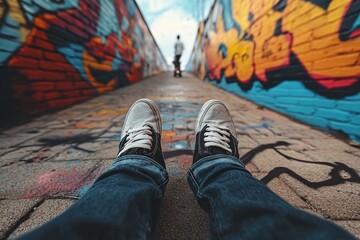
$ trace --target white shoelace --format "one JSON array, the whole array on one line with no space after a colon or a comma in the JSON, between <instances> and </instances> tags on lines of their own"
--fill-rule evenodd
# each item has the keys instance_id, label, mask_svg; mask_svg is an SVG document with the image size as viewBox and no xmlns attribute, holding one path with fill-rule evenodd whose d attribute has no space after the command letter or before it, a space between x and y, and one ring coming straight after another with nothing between
<instances>
[{"instance_id":1,"label":"white shoelace","mask_svg":"<svg viewBox=\"0 0 360 240\"><path fill-rule=\"evenodd\" d=\"M152 137L152 132L150 127L146 125L145 126L129 129L127 132L128 136L127 136L125 145L123 149L118 155L119 156L123 153L130 149L135 148L142 148L146 149L151 150L153 138Z\"/></svg>"},{"instance_id":2,"label":"white shoelace","mask_svg":"<svg viewBox=\"0 0 360 240\"><path fill-rule=\"evenodd\" d=\"M230 148L230 136L231 136L229 127L224 126L212 125L208 125L204 134L205 147L218 147L223 149L231 153L233 152Z\"/></svg>"}]
</instances>

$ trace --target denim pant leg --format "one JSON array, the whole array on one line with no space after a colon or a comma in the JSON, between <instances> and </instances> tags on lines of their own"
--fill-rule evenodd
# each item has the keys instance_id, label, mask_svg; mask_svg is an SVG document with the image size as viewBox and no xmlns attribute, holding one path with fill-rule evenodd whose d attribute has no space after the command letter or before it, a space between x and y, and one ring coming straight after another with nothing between
<instances>
[{"instance_id":1,"label":"denim pant leg","mask_svg":"<svg viewBox=\"0 0 360 240\"><path fill-rule=\"evenodd\" d=\"M99 177L87 193L62 214L35 230L20 237L20 239L84 239L88 240L99 239L148 239L153 228L156 217L159 214L160 206L168 179L168 175L165 169L157 163L149 158L144 156L134 155L119 157L110 169Z\"/></svg>"},{"instance_id":2,"label":"denim pant leg","mask_svg":"<svg viewBox=\"0 0 360 240\"><path fill-rule=\"evenodd\" d=\"M332 223L297 209L293 207L274 193L264 184L256 179L245 169L243 164L236 158L225 155L216 155L201 159L193 165L189 171L188 180L190 186L202 208L207 211L210 217L210 233L212 239L306 239L356 239L346 231Z\"/></svg>"}]
</instances>

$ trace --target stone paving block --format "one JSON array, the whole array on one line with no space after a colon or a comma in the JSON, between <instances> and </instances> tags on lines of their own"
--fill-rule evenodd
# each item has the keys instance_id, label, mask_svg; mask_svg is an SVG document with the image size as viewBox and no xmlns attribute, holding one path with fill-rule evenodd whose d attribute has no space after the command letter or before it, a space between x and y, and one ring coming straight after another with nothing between
<instances>
[{"instance_id":1,"label":"stone paving block","mask_svg":"<svg viewBox=\"0 0 360 240\"><path fill-rule=\"evenodd\" d=\"M5 139L7 135L9 137L17 136L26 137L24 138L28 137L30 139L40 136L47 133L51 131L50 129L43 125L46 123L41 122L40 123L32 124L34 123L29 123L26 125L31 125L27 127L25 127L16 131L13 131L9 130L4 132L5 137L4 135ZM36 125L35 126L31 126L32 125Z\"/></svg>"},{"instance_id":2,"label":"stone paving block","mask_svg":"<svg viewBox=\"0 0 360 240\"><path fill-rule=\"evenodd\" d=\"M1 200L0 203L0 210L1 214L0 221L0 238L3 239L3 238L19 220L29 212L30 212L35 205L41 200L39 199L22 199L20 200Z\"/></svg>"},{"instance_id":3,"label":"stone paving block","mask_svg":"<svg viewBox=\"0 0 360 240\"><path fill-rule=\"evenodd\" d=\"M279 179L275 178L271 180L271 181L267 183L267 185L271 190L293 206L297 208L310 208L310 206L305 202L291 189L283 182ZM254 176L255 177L260 180L267 174L263 173L255 173Z\"/></svg>"},{"instance_id":4,"label":"stone paving block","mask_svg":"<svg viewBox=\"0 0 360 240\"><path fill-rule=\"evenodd\" d=\"M263 172L268 173L268 180L281 175L289 175L287 174L298 176L308 181L313 182L319 181L327 178L331 168L325 165L313 163L311 162L312 160L305 156L299 153L292 150L283 150L279 153L285 154L282 155L270 148L271 149L266 149L254 155L254 156L250 162L254 164ZM302 161L297 161L291 158L302 160ZM310 161L308 163L303 161Z\"/></svg>"},{"instance_id":5,"label":"stone paving block","mask_svg":"<svg viewBox=\"0 0 360 240\"><path fill-rule=\"evenodd\" d=\"M335 221L336 224L342 227L354 235L359 239L360 239L360 220L352 221L348 221L344 220L346 221Z\"/></svg>"},{"instance_id":6,"label":"stone paving block","mask_svg":"<svg viewBox=\"0 0 360 240\"><path fill-rule=\"evenodd\" d=\"M291 139L326 139L330 136L326 134L315 130L308 130L304 131L304 129L294 129L290 127L287 129L283 128L279 129L275 125L274 127L270 129L275 132L276 135L283 136L284 138Z\"/></svg>"},{"instance_id":7,"label":"stone paving block","mask_svg":"<svg viewBox=\"0 0 360 240\"><path fill-rule=\"evenodd\" d=\"M97 161L67 161L65 162L55 162L33 163L21 165L12 165L8 167L4 167L0 168L0 180L1 184L0 193L0 198L15 199L25 199L46 196L77 196L76 190L78 190L88 182L92 180L95 176L91 174L93 169L97 166Z\"/></svg>"},{"instance_id":8,"label":"stone paving block","mask_svg":"<svg viewBox=\"0 0 360 240\"><path fill-rule=\"evenodd\" d=\"M171 177L164 197L159 219L154 233L154 239L177 239L181 240L194 239L209 239L208 230L209 223L207 214L199 207L184 177L175 180L174 177Z\"/></svg>"},{"instance_id":9,"label":"stone paving block","mask_svg":"<svg viewBox=\"0 0 360 240\"><path fill-rule=\"evenodd\" d=\"M208 232L208 216L198 205L192 192L189 187L186 179L188 170L192 163L192 156L180 155L175 157L165 160L169 174L169 181L164 198L157 227L155 230L154 237L156 239L209 239ZM186 232L184 230L176 226L186 226Z\"/></svg>"},{"instance_id":10,"label":"stone paving block","mask_svg":"<svg viewBox=\"0 0 360 240\"><path fill-rule=\"evenodd\" d=\"M0 167L10 165L17 161L18 161L26 157L39 151L42 148L39 146L36 146L32 147L27 147L9 148L7 149L8 151L0 156Z\"/></svg>"},{"instance_id":11,"label":"stone paving block","mask_svg":"<svg viewBox=\"0 0 360 240\"><path fill-rule=\"evenodd\" d=\"M249 172L253 174L256 173L260 173L260 171L254 164L250 163L249 163L245 165L245 167Z\"/></svg>"},{"instance_id":12,"label":"stone paving block","mask_svg":"<svg viewBox=\"0 0 360 240\"><path fill-rule=\"evenodd\" d=\"M123 122L125 119L125 115L120 115L122 116L118 116L112 119L111 121L114 122Z\"/></svg>"},{"instance_id":13,"label":"stone paving block","mask_svg":"<svg viewBox=\"0 0 360 240\"><path fill-rule=\"evenodd\" d=\"M89 136L87 133L89 129L74 129L68 128L70 129L59 129L52 131L49 132L39 137L34 138L30 141L26 141L19 146L47 146L51 147L55 146L59 146L67 144L75 144L80 143L86 140Z\"/></svg>"},{"instance_id":14,"label":"stone paving block","mask_svg":"<svg viewBox=\"0 0 360 240\"><path fill-rule=\"evenodd\" d=\"M256 147L260 145L253 139L246 135L238 135L237 140L238 138L238 145L240 152L241 150L242 149L251 149Z\"/></svg>"},{"instance_id":15,"label":"stone paving block","mask_svg":"<svg viewBox=\"0 0 360 240\"><path fill-rule=\"evenodd\" d=\"M242 124L240 125L236 125L236 131L238 135L246 135L250 136L263 135L257 130L259 129L253 128L247 128Z\"/></svg>"},{"instance_id":16,"label":"stone paving block","mask_svg":"<svg viewBox=\"0 0 360 240\"><path fill-rule=\"evenodd\" d=\"M360 205L358 204L360 201L360 188L358 183L340 183L342 184L331 183L331 181L324 180L323 183L326 184L332 184L331 186L327 186L316 188L312 186L307 186L292 177L287 175L279 177L296 192L296 194L303 198L308 203L317 209L324 217L329 218L335 220L339 219L356 220L360 219Z\"/></svg>"},{"instance_id":17,"label":"stone paving block","mask_svg":"<svg viewBox=\"0 0 360 240\"><path fill-rule=\"evenodd\" d=\"M59 153L70 147L70 145L57 145L59 146L54 146L50 147L46 146L40 148L39 150L28 154L21 159L20 158L20 163L28 163L43 162L48 160L55 156Z\"/></svg>"},{"instance_id":18,"label":"stone paving block","mask_svg":"<svg viewBox=\"0 0 360 240\"><path fill-rule=\"evenodd\" d=\"M266 137L268 138L259 137L256 135L251 135L251 137L259 144L257 145L262 145L275 144L279 142L285 143L287 144L280 144L276 146L275 147L275 148L280 149L284 149L303 150L315 150L315 148L308 144L302 141L294 139L288 139L281 136L273 137Z\"/></svg>"},{"instance_id":19,"label":"stone paving block","mask_svg":"<svg viewBox=\"0 0 360 240\"><path fill-rule=\"evenodd\" d=\"M304 139L303 141L309 144L315 148L315 149L322 150L346 150L350 151L354 149L354 147L352 147L346 143L334 138L331 136L330 136L326 139Z\"/></svg>"},{"instance_id":20,"label":"stone paving block","mask_svg":"<svg viewBox=\"0 0 360 240\"><path fill-rule=\"evenodd\" d=\"M113 126L108 129L109 132L116 133L120 135L121 135L122 127L122 123L121 126L116 125L118 126Z\"/></svg>"},{"instance_id":21,"label":"stone paving block","mask_svg":"<svg viewBox=\"0 0 360 240\"><path fill-rule=\"evenodd\" d=\"M20 135L24 135L28 132L34 136L37 134L42 133L41 130L43 131L47 130L42 129L46 121L40 121L37 119L32 119L32 121L30 121L21 125L8 129L4 130L2 133L7 135L12 136L19 134ZM35 131L33 130L37 130L40 132Z\"/></svg>"},{"instance_id":22,"label":"stone paving block","mask_svg":"<svg viewBox=\"0 0 360 240\"><path fill-rule=\"evenodd\" d=\"M71 116L69 116L69 114L64 115L67 117L67 118L63 120L51 121L41 126L44 127L52 129L60 129L67 128L73 122Z\"/></svg>"},{"instance_id":23,"label":"stone paving block","mask_svg":"<svg viewBox=\"0 0 360 240\"><path fill-rule=\"evenodd\" d=\"M105 143L106 142L93 143L87 143L81 144L75 147L70 147L59 153L57 155L50 159L50 161L76 160L80 161L87 160L94 160L111 159L115 159L118 152L119 141L116 141Z\"/></svg>"},{"instance_id":24,"label":"stone paving block","mask_svg":"<svg viewBox=\"0 0 360 240\"><path fill-rule=\"evenodd\" d=\"M347 150L343 151L354 156L358 157L360 160L360 151L354 148L353 150Z\"/></svg>"},{"instance_id":25,"label":"stone paving block","mask_svg":"<svg viewBox=\"0 0 360 240\"><path fill-rule=\"evenodd\" d=\"M31 215L29 219L24 222L12 233L10 237L13 238L17 237L22 234L30 231L37 227L38 227L60 214L73 204L76 200L64 199L48 199L50 200L46 200L38 207L37 207Z\"/></svg>"},{"instance_id":26,"label":"stone paving block","mask_svg":"<svg viewBox=\"0 0 360 240\"><path fill-rule=\"evenodd\" d=\"M0 149L0 155L2 155L10 151L11 150L8 150L12 148L7 149L9 148L3 148L5 149Z\"/></svg>"},{"instance_id":27,"label":"stone paving block","mask_svg":"<svg viewBox=\"0 0 360 240\"><path fill-rule=\"evenodd\" d=\"M7 148L16 147L21 144L25 142L32 141L30 140L34 137L30 134L26 135L16 134L14 135L9 136L7 135L1 135L0 140L0 148L6 149Z\"/></svg>"},{"instance_id":28,"label":"stone paving block","mask_svg":"<svg viewBox=\"0 0 360 240\"><path fill-rule=\"evenodd\" d=\"M89 118L87 117L82 120L75 122L71 125L70 126L71 128L80 129L105 129L111 126L112 122L111 123L111 119L100 121L94 120L93 118Z\"/></svg>"},{"instance_id":29,"label":"stone paving block","mask_svg":"<svg viewBox=\"0 0 360 240\"><path fill-rule=\"evenodd\" d=\"M345 152L340 149L328 149L330 150L326 150L306 151L302 153L307 156L308 156L315 161L320 162L327 162L335 164L335 166L337 162L345 165L341 165L343 170L342 174L346 179L346 172L348 176L347 178L351 178L352 175L355 177L353 178L360 180L360 176L357 174L360 174L360 157ZM357 173L352 174L352 173L354 171Z\"/></svg>"}]
</instances>

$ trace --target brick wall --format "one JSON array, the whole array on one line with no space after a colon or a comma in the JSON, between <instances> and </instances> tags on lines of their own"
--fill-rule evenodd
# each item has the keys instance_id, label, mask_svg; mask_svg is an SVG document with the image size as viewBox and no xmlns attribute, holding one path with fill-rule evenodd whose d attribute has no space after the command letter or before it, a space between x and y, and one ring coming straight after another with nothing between
<instances>
[{"instance_id":1,"label":"brick wall","mask_svg":"<svg viewBox=\"0 0 360 240\"><path fill-rule=\"evenodd\" d=\"M156 74L166 69L166 63L147 26L134 0L62 0L0 0L0 112L3 120L6 116L18 116L22 114L38 114L51 110L63 108L113 89L136 82L146 77Z\"/></svg>"},{"instance_id":2,"label":"brick wall","mask_svg":"<svg viewBox=\"0 0 360 240\"><path fill-rule=\"evenodd\" d=\"M203 78L227 90L249 99L259 104L278 111L305 122L322 128L345 132L354 141L360 142L360 1L354 0L334 0L330 1L302 0L217 0L207 21L200 25L196 42L188 68Z\"/></svg>"}]
</instances>

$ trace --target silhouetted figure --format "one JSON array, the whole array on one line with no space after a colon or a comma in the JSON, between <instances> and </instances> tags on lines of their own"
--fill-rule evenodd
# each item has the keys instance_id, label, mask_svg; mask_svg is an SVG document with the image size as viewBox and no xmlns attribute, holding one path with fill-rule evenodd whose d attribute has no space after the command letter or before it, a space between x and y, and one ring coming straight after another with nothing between
<instances>
[{"instance_id":1,"label":"silhouetted figure","mask_svg":"<svg viewBox=\"0 0 360 240\"><path fill-rule=\"evenodd\" d=\"M178 76L177 75L181 77L182 74L181 73L180 59L182 55L184 49L184 45L182 41L180 39L180 35L178 35L177 38L177 40L174 47L175 47L175 58L173 63L174 63L175 70L174 71L174 77Z\"/></svg>"}]
</instances>

